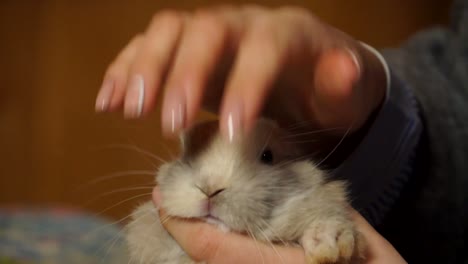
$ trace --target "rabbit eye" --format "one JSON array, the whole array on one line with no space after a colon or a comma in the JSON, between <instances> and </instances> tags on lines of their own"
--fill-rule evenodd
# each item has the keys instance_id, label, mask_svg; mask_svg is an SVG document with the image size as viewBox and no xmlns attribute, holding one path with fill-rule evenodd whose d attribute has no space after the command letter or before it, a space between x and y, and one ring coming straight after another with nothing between
<instances>
[{"instance_id":1,"label":"rabbit eye","mask_svg":"<svg viewBox=\"0 0 468 264\"><path fill-rule=\"evenodd\" d=\"M261 157L261 162L265 164L270 165L273 163L273 154L271 150L269 149L265 149L262 154Z\"/></svg>"}]
</instances>

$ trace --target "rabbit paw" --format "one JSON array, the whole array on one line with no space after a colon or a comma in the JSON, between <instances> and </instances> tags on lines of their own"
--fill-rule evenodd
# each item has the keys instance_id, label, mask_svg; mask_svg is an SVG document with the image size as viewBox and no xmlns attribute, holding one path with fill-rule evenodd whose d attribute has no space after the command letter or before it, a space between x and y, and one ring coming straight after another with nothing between
<instances>
[{"instance_id":1,"label":"rabbit paw","mask_svg":"<svg viewBox=\"0 0 468 264\"><path fill-rule=\"evenodd\" d=\"M306 263L310 264L333 263L358 263L362 261L364 257L364 243L362 235L355 230L353 224L350 222L341 222L331 220L327 221L322 221L314 223L308 228L301 239L301 244L305 251L306 257Z\"/></svg>"}]
</instances>

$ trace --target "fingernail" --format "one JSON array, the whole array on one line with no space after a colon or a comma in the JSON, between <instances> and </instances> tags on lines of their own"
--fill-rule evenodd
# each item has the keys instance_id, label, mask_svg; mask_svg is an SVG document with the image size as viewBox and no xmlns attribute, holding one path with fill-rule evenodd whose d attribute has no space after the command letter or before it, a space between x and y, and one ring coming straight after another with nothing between
<instances>
[{"instance_id":1,"label":"fingernail","mask_svg":"<svg viewBox=\"0 0 468 264\"><path fill-rule=\"evenodd\" d=\"M171 132L174 133L180 129L183 125L183 115L182 104L179 103L177 106L177 109L174 109L174 107L171 111Z\"/></svg>"},{"instance_id":2,"label":"fingernail","mask_svg":"<svg viewBox=\"0 0 468 264\"><path fill-rule=\"evenodd\" d=\"M95 110L98 112L103 112L108 110L111 98L113 93L114 87L114 81L110 79L105 79L101 87L97 97L96 100L95 106Z\"/></svg>"},{"instance_id":3,"label":"fingernail","mask_svg":"<svg viewBox=\"0 0 468 264\"><path fill-rule=\"evenodd\" d=\"M234 142L235 140L239 138L242 132L242 120L241 116L242 114L241 107L237 107L228 111L225 127L225 133L224 133L230 143Z\"/></svg>"},{"instance_id":4,"label":"fingernail","mask_svg":"<svg viewBox=\"0 0 468 264\"><path fill-rule=\"evenodd\" d=\"M143 111L144 100L145 92L145 87L144 80L142 75L136 75L132 77L129 85L125 103L125 116L129 118L137 118L141 116Z\"/></svg>"},{"instance_id":5,"label":"fingernail","mask_svg":"<svg viewBox=\"0 0 468 264\"><path fill-rule=\"evenodd\" d=\"M354 63L356 67L357 73L358 78L357 78L358 80L361 75L361 65L357 56L355 52L348 48L346 48L347 53L351 56L350 57Z\"/></svg>"},{"instance_id":6,"label":"fingernail","mask_svg":"<svg viewBox=\"0 0 468 264\"><path fill-rule=\"evenodd\" d=\"M168 109L163 112L163 129L166 135L173 134L177 134L180 130L184 128L185 122L185 104L183 96L175 96L171 98L166 98L166 104L165 109Z\"/></svg>"}]
</instances>

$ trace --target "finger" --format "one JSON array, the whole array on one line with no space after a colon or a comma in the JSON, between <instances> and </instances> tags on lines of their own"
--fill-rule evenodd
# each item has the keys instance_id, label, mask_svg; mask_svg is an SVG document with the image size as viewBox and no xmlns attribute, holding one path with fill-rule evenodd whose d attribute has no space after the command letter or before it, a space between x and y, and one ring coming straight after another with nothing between
<instances>
[{"instance_id":1,"label":"finger","mask_svg":"<svg viewBox=\"0 0 468 264\"><path fill-rule=\"evenodd\" d=\"M145 39L138 50L129 72L129 80L125 100L124 113L127 118L138 117L152 109L155 105L156 97L162 81L177 45L178 39L183 27L183 14L170 11L166 11L157 14L153 19L145 35Z\"/></svg>"},{"instance_id":2,"label":"finger","mask_svg":"<svg viewBox=\"0 0 468 264\"><path fill-rule=\"evenodd\" d=\"M143 39L143 35L136 35L120 53L108 68L104 77L103 83L97 96L96 101L96 111L113 111L118 109L122 105L126 89L127 77L129 68L141 43Z\"/></svg>"},{"instance_id":3,"label":"finger","mask_svg":"<svg viewBox=\"0 0 468 264\"><path fill-rule=\"evenodd\" d=\"M284 62L285 54L285 45L279 41L275 26L266 19L262 19L254 23L250 30L240 44L239 53L234 64L234 68L227 85L227 90L224 95L220 120L221 132L229 141L233 141L236 135L249 132L265 101L265 98L272 86L274 81Z\"/></svg>"},{"instance_id":4,"label":"finger","mask_svg":"<svg viewBox=\"0 0 468 264\"><path fill-rule=\"evenodd\" d=\"M364 107L363 106L364 102L361 90L358 84L361 73L360 63L356 54L347 49L343 50L333 50L325 52L318 60L315 75L315 81L314 88L311 99L311 103L316 120L321 127L344 127L345 131L352 124L359 128L363 120L357 119L363 116Z\"/></svg>"},{"instance_id":5,"label":"finger","mask_svg":"<svg viewBox=\"0 0 468 264\"><path fill-rule=\"evenodd\" d=\"M407 263L390 243L383 237L368 223L364 217L355 210L351 208L351 216L353 220L356 224L357 228L365 238L368 249L367 248L368 253L366 257L366 263L370 264L375 263Z\"/></svg>"},{"instance_id":6,"label":"finger","mask_svg":"<svg viewBox=\"0 0 468 264\"><path fill-rule=\"evenodd\" d=\"M200 107L209 77L214 71L216 66L221 59L225 50L226 44L229 40L229 26L226 21L221 15L204 11L197 14L193 17L182 38L180 46L176 56L174 64L169 75L168 83L163 105L162 122L163 120L163 130L166 135L176 134L179 130L187 127L193 122Z\"/></svg>"},{"instance_id":7,"label":"finger","mask_svg":"<svg viewBox=\"0 0 468 264\"><path fill-rule=\"evenodd\" d=\"M354 209L350 208L351 213L351 217L358 227L359 231L367 238L372 239L370 240L380 239L381 236L374 229L361 214Z\"/></svg>"},{"instance_id":8,"label":"finger","mask_svg":"<svg viewBox=\"0 0 468 264\"><path fill-rule=\"evenodd\" d=\"M200 221L184 220L172 218L164 222L164 226L189 256L196 261L204 261L208 263L274 263L305 263L303 250L299 247L289 247L268 245L264 243L236 233L226 233L214 226ZM161 219L167 219L163 210L161 210Z\"/></svg>"},{"instance_id":9,"label":"finger","mask_svg":"<svg viewBox=\"0 0 468 264\"><path fill-rule=\"evenodd\" d=\"M280 263L284 264L286 259L288 263L305 263L304 254L301 248L269 245L235 233L226 233L212 225L200 221L190 220L183 220L175 218L168 218L164 210L160 210L160 219L170 219L163 222L165 227L187 253L192 258L198 261L204 261L208 263L274 263ZM162 199L159 188L157 185L153 191L153 202L158 209Z\"/></svg>"}]
</instances>

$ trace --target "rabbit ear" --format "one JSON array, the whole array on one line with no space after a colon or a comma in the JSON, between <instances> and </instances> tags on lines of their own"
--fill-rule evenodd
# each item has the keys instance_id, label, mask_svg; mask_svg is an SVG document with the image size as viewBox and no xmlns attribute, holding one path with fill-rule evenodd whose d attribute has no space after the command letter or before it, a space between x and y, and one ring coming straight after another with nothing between
<instances>
[{"instance_id":1,"label":"rabbit ear","mask_svg":"<svg viewBox=\"0 0 468 264\"><path fill-rule=\"evenodd\" d=\"M208 121L196 124L191 128L179 134L179 138L180 146L182 152L184 156L193 156L198 154L202 150L204 150L218 133L218 121Z\"/></svg>"}]
</instances>

